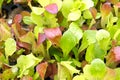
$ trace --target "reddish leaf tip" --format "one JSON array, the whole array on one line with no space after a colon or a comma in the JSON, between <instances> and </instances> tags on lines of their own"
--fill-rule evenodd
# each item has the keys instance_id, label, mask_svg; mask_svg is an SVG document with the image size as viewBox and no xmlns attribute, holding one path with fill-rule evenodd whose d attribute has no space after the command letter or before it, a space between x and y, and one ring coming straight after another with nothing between
<instances>
[{"instance_id":1,"label":"reddish leaf tip","mask_svg":"<svg viewBox=\"0 0 120 80\"><path fill-rule=\"evenodd\" d=\"M49 13L56 14L58 11L58 7L56 3L52 3L54 4L50 4L45 7L46 11L51 12Z\"/></svg>"}]
</instances>

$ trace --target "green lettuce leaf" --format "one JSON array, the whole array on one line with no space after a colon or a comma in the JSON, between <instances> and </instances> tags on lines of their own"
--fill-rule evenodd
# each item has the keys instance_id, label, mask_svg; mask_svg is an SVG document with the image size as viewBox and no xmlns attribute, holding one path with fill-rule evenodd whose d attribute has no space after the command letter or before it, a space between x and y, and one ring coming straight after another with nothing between
<instances>
[{"instance_id":1,"label":"green lettuce leaf","mask_svg":"<svg viewBox=\"0 0 120 80\"><path fill-rule=\"evenodd\" d=\"M65 58L67 56L72 49L74 46L75 48L75 46L79 41L82 37L83 34L82 31L76 23L71 23L68 30L65 32L61 38L60 42L60 46L62 49L64 54L63 55Z\"/></svg>"},{"instance_id":2,"label":"green lettuce leaf","mask_svg":"<svg viewBox=\"0 0 120 80\"><path fill-rule=\"evenodd\" d=\"M8 38L5 42L5 53L6 57L13 55L13 54L16 50L17 47L16 44L15 40L11 38Z\"/></svg>"},{"instance_id":3,"label":"green lettuce leaf","mask_svg":"<svg viewBox=\"0 0 120 80\"><path fill-rule=\"evenodd\" d=\"M43 58L39 58L41 59L35 57L32 53L31 54L24 56L26 55L21 55L17 60L17 65L16 66L20 69L19 72L19 76L17 77L21 77L26 73L24 72L29 71L29 68L34 67L40 62L41 62Z\"/></svg>"}]
</instances>

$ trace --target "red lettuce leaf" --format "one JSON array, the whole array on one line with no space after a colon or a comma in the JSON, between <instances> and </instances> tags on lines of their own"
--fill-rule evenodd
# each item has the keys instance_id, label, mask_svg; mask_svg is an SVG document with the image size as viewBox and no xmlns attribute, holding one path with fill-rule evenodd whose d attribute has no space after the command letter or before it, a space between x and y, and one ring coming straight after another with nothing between
<instances>
[{"instance_id":1,"label":"red lettuce leaf","mask_svg":"<svg viewBox=\"0 0 120 80\"><path fill-rule=\"evenodd\" d=\"M59 42L62 35L62 33L59 27L55 27L57 28L48 28L44 29L45 34L47 38L48 39L54 44L59 45Z\"/></svg>"},{"instance_id":2,"label":"red lettuce leaf","mask_svg":"<svg viewBox=\"0 0 120 80\"><path fill-rule=\"evenodd\" d=\"M107 16L111 11L112 8L110 3L107 2L103 4L101 8L101 13L103 17Z\"/></svg>"},{"instance_id":3,"label":"red lettuce leaf","mask_svg":"<svg viewBox=\"0 0 120 80\"><path fill-rule=\"evenodd\" d=\"M119 2L115 4L115 8L116 7L120 8L120 2Z\"/></svg>"},{"instance_id":4,"label":"red lettuce leaf","mask_svg":"<svg viewBox=\"0 0 120 80\"><path fill-rule=\"evenodd\" d=\"M92 7L89 9L94 19L95 19L97 14L97 10L93 7Z\"/></svg>"},{"instance_id":5,"label":"red lettuce leaf","mask_svg":"<svg viewBox=\"0 0 120 80\"><path fill-rule=\"evenodd\" d=\"M33 80L31 76L23 76L21 80Z\"/></svg>"},{"instance_id":6,"label":"red lettuce leaf","mask_svg":"<svg viewBox=\"0 0 120 80\"><path fill-rule=\"evenodd\" d=\"M46 38L45 34L41 33L38 34L38 39L37 44L39 45L43 42L44 42Z\"/></svg>"},{"instance_id":7,"label":"red lettuce leaf","mask_svg":"<svg viewBox=\"0 0 120 80\"><path fill-rule=\"evenodd\" d=\"M46 11L50 12L48 13L56 14L58 11L58 7L56 3L52 3L54 4L50 4L45 7Z\"/></svg>"},{"instance_id":8,"label":"red lettuce leaf","mask_svg":"<svg viewBox=\"0 0 120 80\"><path fill-rule=\"evenodd\" d=\"M43 80L44 80L45 75L48 65L48 63L46 62L42 63L41 62L38 66L37 64L36 70L39 74L42 79Z\"/></svg>"},{"instance_id":9,"label":"red lettuce leaf","mask_svg":"<svg viewBox=\"0 0 120 80\"><path fill-rule=\"evenodd\" d=\"M109 66L114 68L115 67L120 63L120 46L115 46L117 47L113 47L110 51L106 58L107 59L106 64Z\"/></svg>"},{"instance_id":10,"label":"red lettuce leaf","mask_svg":"<svg viewBox=\"0 0 120 80\"><path fill-rule=\"evenodd\" d=\"M16 14L18 15L15 15L13 22L16 23L20 23L22 20L22 15L20 14Z\"/></svg>"}]
</instances>

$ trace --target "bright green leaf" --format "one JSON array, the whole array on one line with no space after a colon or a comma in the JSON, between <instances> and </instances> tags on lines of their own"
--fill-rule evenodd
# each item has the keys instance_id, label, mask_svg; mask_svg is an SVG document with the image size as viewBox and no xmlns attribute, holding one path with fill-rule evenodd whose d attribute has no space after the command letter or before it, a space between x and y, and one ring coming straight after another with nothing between
<instances>
[{"instance_id":1,"label":"bright green leaf","mask_svg":"<svg viewBox=\"0 0 120 80\"><path fill-rule=\"evenodd\" d=\"M12 55L16 50L17 47L16 44L15 40L11 38L8 38L5 42L5 54L7 57Z\"/></svg>"},{"instance_id":2,"label":"bright green leaf","mask_svg":"<svg viewBox=\"0 0 120 80\"><path fill-rule=\"evenodd\" d=\"M74 1L72 0L64 0L63 2L62 9L62 13L65 18L68 18L68 13L69 15L70 11L72 8Z\"/></svg>"},{"instance_id":3,"label":"bright green leaf","mask_svg":"<svg viewBox=\"0 0 120 80\"><path fill-rule=\"evenodd\" d=\"M102 29L98 31L97 30L96 37L97 41L98 41L101 48L102 49L106 51L107 51L108 47L110 44L110 33L107 31L103 29Z\"/></svg>"},{"instance_id":4,"label":"bright green leaf","mask_svg":"<svg viewBox=\"0 0 120 80\"><path fill-rule=\"evenodd\" d=\"M91 66L90 65L86 65L83 69L85 79L91 80L95 80L94 79L90 72L90 68Z\"/></svg>"},{"instance_id":5,"label":"bright green leaf","mask_svg":"<svg viewBox=\"0 0 120 80\"><path fill-rule=\"evenodd\" d=\"M23 18L23 22L26 24L31 25L29 24L33 24L33 21L32 21L30 16L24 16Z\"/></svg>"},{"instance_id":6,"label":"bright green leaf","mask_svg":"<svg viewBox=\"0 0 120 80\"><path fill-rule=\"evenodd\" d=\"M75 80L86 80L83 74L81 74L76 76L72 79Z\"/></svg>"},{"instance_id":7,"label":"bright green leaf","mask_svg":"<svg viewBox=\"0 0 120 80\"><path fill-rule=\"evenodd\" d=\"M25 73L28 68L36 66L39 62L41 62L43 58L39 58L41 59L35 57L32 53L31 54L24 56L26 55L21 55L17 60L17 66L20 70L19 71L19 77L22 77L24 73Z\"/></svg>"},{"instance_id":8,"label":"bright green leaf","mask_svg":"<svg viewBox=\"0 0 120 80\"><path fill-rule=\"evenodd\" d=\"M63 55L64 57L68 56L69 52L71 51L74 46L75 48L76 43L77 45L76 41L77 41L75 36L74 35L71 31L66 31L63 35L60 41L60 46L62 49L64 54Z\"/></svg>"},{"instance_id":9,"label":"bright green leaf","mask_svg":"<svg viewBox=\"0 0 120 80\"><path fill-rule=\"evenodd\" d=\"M95 46L94 45L94 50L93 50L95 58L100 58L98 59L104 60L104 58L106 54L104 50L102 49L101 48L98 44L94 44Z\"/></svg>"},{"instance_id":10,"label":"bright green leaf","mask_svg":"<svg viewBox=\"0 0 120 80\"><path fill-rule=\"evenodd\" d=\"M85 37L87 40L89 45L96 42L96 38L95 40L96 36L96 31L94 30L88 30L84 32L83 37Z\"/></svg>"},{"instance_id":11,"label":"bright green leaf","mask_svg":"<svg viewBox=\"0 0 120 80\"><path fill-rule=\"evenodd\" d=\"M91 13L89 9L85 10L83 13L83 17L86 19L92 19L93 18Z\"/></svg>"},{"instance_id":12,"label":"bright green leaf","mask_svg":"<svg viewBox=\"0 0 120 80\"><path fill-rule=\"evenodd\" d=\"M43 24L43 19L40 15L36 15L36 14L32 12L31 15L31 20L36 24L39 26L42 26Z\"/></svg>"},{"instance_id":13,"label":"bright green leaf","mask_svg":"<svg viewBox=\"0 0 120 80\"><path fill-rule=\"evenodd\" d=\"M79 10L75 10L77 11L71 11L73 12L69 13L68 17L68 21L75 21L79 19L81 15L81 11Z\"/></svg>"},{"instance_id":14,"label":"bright green leaf","mask_svg":"<svg viewBox=\"0 0 120 80\"><path fill-rule=\"evenodd\" d=\"M83 69L84 75L86 79L91 80L102 80L104 77L107 71L106 65L104 63L101 59L94 59L91 63L90 65L86 65Z\"/></svg>"},{"instance_id":15,"label":"bright green leaf","mask_svg":"<svg viewBox=\"0 0 120 80\"><path fill-rule=\"evenodd\" d=\"M93 77L97 77L98 79L102 79L105 75L107 70L106 66L102 60L98 59L94 59L91 63L90 72Z\"/></svg>"},{"instance_id":16,"label":"bright green leaf","mask_svg":"<svg viewBox=\"0 0 120 80\"><path fill-rule=\"evenodd\" d=\"M94 2L91 0L82 0L80 10L83 10L81 11L88 9L89 9L89 8L94 6Z\"/></svg>"},{"instance_id":17,"label":"bright green leaf","mask_svg":"<svg viewBox=\"0 0 120 80\"><path fill-rule=\"evenodd\" d=\"M50 0L38 0L38 3L42 5L41 6L45 7L46 6L50 3Z\"/></svg>"},{"instance_id":18,"label":"bright green leaf","mask_svg":"<svg viewBox=\"0 0 120 80\"><path fill-rule=\"evenodd\" d=\"M87 49L85 57L86 61L88 61L90 63L94 58L94 44L93 44L89 45L89 47Z\"/></svg>"},{"instance_id":19,"label":"bright green leaf","mask_svg":"<svg viewBox=\"0 0 120 80\"><path fill-rule=\"evenodd\" d=\"M110 37L110 33L107 31L103 29L100 29L102 30L97 31L96 35L96 39L99 41L105 38L109 38Z\"/></svg>"},{"instance_id":20,"label":"bright green leaf","mask_svg":"<svg viewBox=\"0 0 120 80\"><path fill-rule=\"evenodd\" d=\"M46 10L44 8L36 7L32 7L32 12L36 14L36 15L40 15Z\"/></svg>"},{"instance_id":21,"label":"bright green leaf","mask_svg":"<svg viewBox=\"0 0 120 80\"><path fill-rule=\"evenodd\" d=\"M70 61L61 61L61 63L60 64L67 68L69 71L71 75L71 76L75 73L79 73L80 71L76 69L76 68L71 65L72 62Z\"/></svg>"},{"instance_id":22,"label":"bright green leaf","mask_svg":"<svg viewBox=\"0 0 120 80\"><path fill-rule=\"evenodd\" d=\"M4 0L0 0L0 8L1 10L2 6Z\"/></svg>"},{"instance_id":23,"label":"bright green leaf","mask_svg":"<svg viewBox=\"0 0 120 80\"><path fill-rule=\"evenodd\" d=\"M82 37L83 35L82 31L77 24L73 22L74 23L71 23L68 30L70 30L74 35L77 39L77 43L79 43L79 41Z\"/></svg>"},{"instance_id":24,"label":"bright green leaf","mask_svg":"<svg viewBox=\"0 0 120 80\"><path fill-rule=\"evenodd\" d=\"M87 45L90 45L96 42L96 32L98 31L92 30L86 30L83 34L82 45L80 47L78 52L80 52L86 48L89 46Z\"/></svg>"},{"instance_id":25,"label":"bright green leaf","mask_svg":"<svg viewBox=\"0 0 120 80\"><path fill-rule=\"evenodd\" d=\"M34 30L34 34L37 39L38 39L38 33L43 33L43 31L44 27L40 26L35 26Z\"/></svg>"},{"instance_id":26,"label":"bright green leaf","mask_svg":"<svg viewBox=\"0 0 120 80\"><path fill-rule=\"evenodd\" d=\"M99 0L93 0L95 7L97 5L98 1Z\"/></svg>"},{"instance_id":27,"label":"bright green leaf","mask_svg":"<svg viewBox=\"0 0 120 80\"><path fill-rule=\"evenodd\" d=\"M58 79L65 80L72 80L72 77L68 69L64 66L59 63L58 64Z\"/></svg>"},{"instance_id":28,"label":"bright green leaf","mask_svg":"<svg viewBox=\"0 0 120 80\"><path fill-rule=\"evenodd\" d=\"M60 42L60 46L62 49L64 54L63 54L65 58L67 56L72 49L74 46L75 48L75 46L79 41L81 38L83 34L82 35L82 30L76 25L78 24L72 23L71 23L68 30L64 33L62 37Z\"/></svg>"},{"instance_id":29,"label":"bright green leaf","mask_svg":"<svg viewBox=\"0 0 120 80\"><path fill-rule=\"evenodd\" d=\"M115 69L116 73L116 80L120 80L120 75L119 77L120 72L120 68L117 68Z\"/></svg>"}]
</instances>

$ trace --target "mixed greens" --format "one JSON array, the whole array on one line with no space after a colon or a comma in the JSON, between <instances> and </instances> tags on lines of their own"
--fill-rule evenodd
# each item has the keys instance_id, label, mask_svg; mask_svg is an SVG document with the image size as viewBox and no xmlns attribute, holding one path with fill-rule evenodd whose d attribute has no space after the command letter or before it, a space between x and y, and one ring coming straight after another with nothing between
<instances>
[{"instance_id":1,"label":"mixed greens","mask_svg":"<svg viewBox=\"0 0 120 80\"><path fill-rule=\"evenodd\" d=\"M18 4L21 6L27 6L31 10L22 10L18 15L18 13L13 16L12 23L8 23L8 19L0 17L0 79L3 80L61 80L120 80L120 35L120 13L119 8L120 10L120 4L119 0L32 0L34 1L28 0L16 0L12 1L12 0L5 1L1 0L0 3L1 14L2 12L2 6L11 3ZM2 3L7 2L6 4Z\"/></svg>"}]
</instances>

